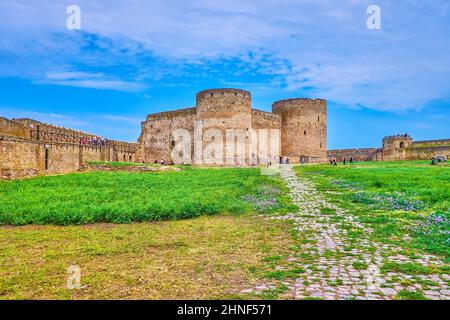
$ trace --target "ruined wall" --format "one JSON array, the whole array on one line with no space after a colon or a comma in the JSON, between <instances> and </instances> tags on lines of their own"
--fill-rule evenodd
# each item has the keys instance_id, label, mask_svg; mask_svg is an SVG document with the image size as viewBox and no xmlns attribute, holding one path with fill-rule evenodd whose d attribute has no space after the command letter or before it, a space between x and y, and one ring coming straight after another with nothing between
<instances>
[{"instance_id":1,"label":"ruined wall","mask_svg":"<svg viewBox=\"0 0 450 320\"><path fill-rule=\"evenodd\" d=\"M326 100L318 99L288 99L275 102L272 107L273 113L280 115L282 119L281 128L281 155L289 157L291 163L298 163L302 157L308 162L323 162L327 160L327 104Z\"/></svg>"},{"instance_id":2,"label":"ruined wall","mask_svg":"<svg viewBox=\"0 0 450 320\"><path fill-rule=\"evenodd\" d=\"M345 157L348 162L351 157L356 161L376 161L379 154L381 152L380 149L374 148L357 148L353 149L349 149L327 150L327 157L330 158L334 157L338 161L342 161Z\"/></svg>"}]
</instances>

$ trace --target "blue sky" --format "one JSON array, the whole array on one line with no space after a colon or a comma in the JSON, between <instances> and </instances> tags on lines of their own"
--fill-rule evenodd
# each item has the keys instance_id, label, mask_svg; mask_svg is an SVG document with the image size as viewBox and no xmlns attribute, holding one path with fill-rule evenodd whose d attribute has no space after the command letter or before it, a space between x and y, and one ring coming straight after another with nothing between
<instances>
[{"instance_id":1,"label":"blue sky","mask_svg":"<svg viewBox=\"0 0 450 320\"><path fill-rule=\"evenodd\" d=\"M219 0L182 1L116 0L106 1L84 0L0 0L0 117L29 117L121 140L135 141L140 133L140 122L150 113L195 105L195 93L206 88L235 87L250 90L253 95L253 107L270 111L272 102L289 97L326 98L329 102L329 148L368 147L380 146L383 135L408 132L416 139L449 138L450 104L450 3L446 0L370 0ZM66 8L72 4L80 5L82 27L80 31L66 29ZM367 7L373 3L381 8L382 30L370 30L366 27Z\"/></svg>"}]
</instances>

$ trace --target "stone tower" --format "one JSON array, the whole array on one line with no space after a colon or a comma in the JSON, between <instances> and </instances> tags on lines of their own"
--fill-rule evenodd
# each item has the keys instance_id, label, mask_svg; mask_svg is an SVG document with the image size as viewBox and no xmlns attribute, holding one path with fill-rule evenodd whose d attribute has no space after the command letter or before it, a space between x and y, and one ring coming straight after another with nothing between
<instances>
[{"instance_id":1,"label":"stone tower","mask_svg":"<svg viewBox=\"0 0 450 320\"><path fill-rule=\"evenodd\" d=\"M405 134L403 135L397 135L384 137L383 142L383 160L385 161L406 160L407 149L411 144L413 140L409 135Z\"/></svg>"},{"instance_id":2,"label":"stone tower","mask_svg":"<svg viewBox=\"0 0 450 320\"><path fill-rule=\"evenodd\" d=\"M281 129L281 156L285 156L289 157L291 163L298 163L302 157L308 162L324 162L327 158L327 101L320 99L308 99L300 98L298 99L291 99L278 101L273 104L272 109L273 113L281 115L282 120Z\"/></svg>"},{"instance_id":3,"label":"stone tower","mask_svg":"<svg viewBox=\"0 0 450 320\"><path fill-rule=\"evenodd\" d=\"M231 143L225 143L225 149L223 150L224 160L230 164L234 164L237 160L242 164L248 163L248 159L244 157L237 158L236 154L242 154L244 155L249 146L250 132L252 125L251 100L251 93L247 91L238 89L212 89L199 92L196 97L197 124L202 126L203 133L211 128L220 131L224 142L229 141L236 141L239 139L244 143L238 145L245 150L237 150L237 142L234 151ZM204 149L206 145L200 146L195 147ZM232 133L229 129L233 129Z\"/></svg>"}]
</instances>

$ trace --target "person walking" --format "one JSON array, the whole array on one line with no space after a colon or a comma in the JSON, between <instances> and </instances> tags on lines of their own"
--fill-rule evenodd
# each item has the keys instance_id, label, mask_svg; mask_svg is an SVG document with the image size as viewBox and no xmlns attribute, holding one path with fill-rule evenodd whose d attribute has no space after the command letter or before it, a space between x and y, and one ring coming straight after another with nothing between
<instances>
[{"instance_id":1,"label":"person walking","mask_svg":"<svg viewBox=\"0 0 450 320\"><path fill-rule=\"evenodd\" d=\"M352 166L354 161L353 157L350 157L350 165Z\"/></svg>"},{"instance_id":2,"label":"person walking","mask_svg":"<svg viewBox=\"0 0 450 320\"><path fill-rule=\"evenodd\" d=\"M304 157L301 157L301 164L304 165L305 164L305 160Z\"/></svg>"},{"instance_id":3,"label":"person walking","mask_svg":"<svg viewBox=\"0 0 450 320\"><path fill-rule=\"evenodd\" d=\"M447 165L448 161L448 155L445 155L444 158L444 165Z\"/></svg>"},{"instance_id":4,"label":"person walking","mask_svg":"<svg viewBox=\"0 0 450 320\"><path fill-rule=\"evenodd\" d=\"M345 167L346 163L346 158L344 156L343 160L343 164Z\"/></svg>"}]
</instances>

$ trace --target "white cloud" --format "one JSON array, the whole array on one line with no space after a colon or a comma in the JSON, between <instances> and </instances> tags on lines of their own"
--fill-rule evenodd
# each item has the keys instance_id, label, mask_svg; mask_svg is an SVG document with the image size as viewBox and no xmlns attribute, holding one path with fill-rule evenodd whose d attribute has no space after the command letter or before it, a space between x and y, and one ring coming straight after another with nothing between
<instances>
[{"instance_id":1,"label":"white cloud","mask_svg":"<svg viewBox=\"0 0 450 320\"><path fill-rule=\"evenodd\" d=\"M140 83L117 80L105 75L102 73L97 73L74 71L51 71L46 73L46 78L41 82L57 85L79 87L85 88L102 89L124 91L130 91L132 92L144 90L145 85Z\"/></svg>"},{"instance_id":2,"label":"white cloud","mask_svg":"<svg viewBox=\"0 0 450 320\"><path fill-rule=\"evenodd\" d=\"M37 67L28 66L29 77L36 81L72 86L129 91L138 91L144 88L143 82L158 82L166 77L183 78L185 72L170 65L205 65L234 57L242 62L242 69L226 70L228 74L217 75L223 83L231 82L228 77L253 72L272 77L271 81L250 84L261 91L284 91L297 95L305 94L306 86L308 94L322 97L350 107L362 105L372 109L397 112L409 109L419 109L430 101L450 97L450 46L449 8L447 0L422 1L377 1L382 11L383 31L369 31L366 27L366 8L373 1L365 0L266 0L262 1L218 0L152 1L144 0L122 1L117 0L107 1L78 0L77 4L81 7L83 32L99 36L96 40L86 40L79 34L65 30L66 8L72 1L2 0L0 4L0 50L23 58L35 53L42 57L44 72ZM101 66L133 64L138 71L133 74L124 73L110 74L97 71ZM89 66L92 70L80 71L76 68L55 71L50 68L56 65L71 65L75 62ZM147 64L138 57L159 56L164 62L160 64ZM11 75L16 71L4 66L0 68L0 75ZM90 41L101 47L100 52L89 51Z\"/></svg>"}]
</instances>

